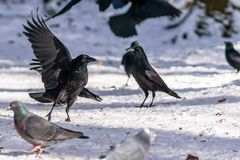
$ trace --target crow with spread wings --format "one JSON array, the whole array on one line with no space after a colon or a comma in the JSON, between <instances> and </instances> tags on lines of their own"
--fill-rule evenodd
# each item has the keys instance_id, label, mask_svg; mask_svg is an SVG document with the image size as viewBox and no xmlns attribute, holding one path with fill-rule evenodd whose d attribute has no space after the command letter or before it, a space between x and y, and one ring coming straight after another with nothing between
<instances>
[{"instance_id":1,"label":"crow with spread wings","mask_svg":"<svg viewBox=\"0 0 240 160\"><path fill-rule=\"evenodd\" d=\"M49 122L51 119L51 115L54 108L57 104L67 104L66 110L67 118L65 121L70 121L69 110L76 100L78 96L81 96L94 99L100 101L101 99L100 97L95 95L86 89L85 87L88 81L88 75L87 64L91 62L95 62L95 59L85 54L80 55L73 59L72 59L69 51L66 47L49 29L43 20L37 15L36 19L32 14L32 21L27 20L27 25L23 25L25 31L23 31L24 35L28 38L32 45L33 52L36 57L36 63L32 63L32 65L37 65L32 68L41 73L42 79L43 84L44 82L45 92L43 93L29 93L30 97L40 102L45 103L49 103L53 102L53 105L50 111L47 115Z\"/></svg>"}]
</instances>

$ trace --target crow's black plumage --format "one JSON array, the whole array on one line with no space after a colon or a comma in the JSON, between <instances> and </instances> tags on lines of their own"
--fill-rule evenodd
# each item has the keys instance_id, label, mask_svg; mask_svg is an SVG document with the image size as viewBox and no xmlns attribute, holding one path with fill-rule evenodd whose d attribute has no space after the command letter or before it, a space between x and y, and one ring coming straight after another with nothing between
<instances>
[{"instance_id":1,"label":"crow's black plumage","mask_svg":"<svg viewBox=\"0 0 240 160\"><path fill-rule=\"evenodd\" d=\"M31 93L29 94L31 98L32 98L39 102L44 103L50 103L55 101L54 97L50 95L51 96L48 96L42 92L37 92L39 93ZM102 98L99 96L93 93L86 88L83 88L79 94L78 96L80 97L89 98L100 102L101 100L102 102ZM42 68L40 62L36 59L32 59L33 62L29 64L33 67L30 68L30 70L35 70L40 73L42 72Z\"/></svg>"},{"instance_id":2,"label":"crow's black plumage","mask_svg":"<svg viewBox=\"0 0 240 160\"><path fill-rule=\"evenodd\" d=\"M155 91L161 91L170 95L177 98L181 98L179 95L170 89L169 88L161 78L158 74L152 67L149 63L146 55L143 49L138 43L137 41L136 41L132 43L130 48L127 49L128 51L133 53L135 56L134 62L134 66L132 72L132 74L135 79L144 92L145 94L145 98L141 105L139 106L141 107L143 106L148 96L148 91L152 91L152 100L149 106L150 107L152 106L155 96Z\"/></svg>"},{"instance_id":3,"label":"crow's black plumage","mask_svg":"<svg viewBox=\"0 0 240 160\"><path fill-rule=\"evenodd\" d=\"M121 63L124 67L125 73L127 74L128 78L126 83L126 87L128 85L128 81L130 77L130 76L132 73L132 71L134 67L134 59L135 57L133 52L128 52L123 55Z\"/></svg>"},{"instance_id":4,"label":"crow's black plumage","mask_svg":"<svg viewBox=\"0 0 240 160\"><path fill-rule=\"evenodd\" d=\"M232 43L230 42L225 42L225 54L227 62L234 68L237 70L237 74L240 70L240 53L235 50Z\"/></svg>"},{"instance_id":5,"label":"crow's black plumage","mask_svg":"<svg viewBox=\"0 0 240 160\"><path fill-rule=\"evenodd\" d=\"M32 45L33 52L41 65L41 70L42 80L45 87L45 91L42 96L49 100L54 100L53 106L51 110L48 114L48 120L51 120L51 114L56 104L67 104L66 110L67 116L66 122L71 120L68 113L70 108L75 101L77 97L84 88L88 80L88 76L87 63L96 61L96 59L84 54L80 55L73 59L71 58L69 50L65 47L63 43L51 32L43 20L38 17L38 14L36 19L32 16L32 23L27 19L27 25L23 25L24 29L23 33L27 36Z\"/></svg>"},{"instance_id":6,"label":"crow's black plumage","mask_svg":"<svg viewBox=\"0 0 240 160\"><path fill-rule=\"evenodd\" d=\"M136 25L149 18L159 17L160 16L167 16L176 17L180 15L181 13L182 12L170 4L166 1L162 0L128 0L128 1L124 0L117 0L119 1L123 1L122 4L125 4L129 1L131 1L131 5L129 9L126 13L120 15L112 16L109 21L109 24L111 29L117 36L126 37L137 35L137 31L135 27L135 25Z\"/></svg>"}]
</instances>

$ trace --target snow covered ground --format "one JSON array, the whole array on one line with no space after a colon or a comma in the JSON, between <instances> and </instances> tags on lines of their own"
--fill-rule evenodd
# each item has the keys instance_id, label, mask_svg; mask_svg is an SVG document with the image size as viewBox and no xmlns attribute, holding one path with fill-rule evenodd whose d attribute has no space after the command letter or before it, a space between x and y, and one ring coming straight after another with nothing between
<instances>
[{"instance_id":1,"label":"snow covered ground","mask_svg":"<svg viewBox=\"0 0 240 160\"><path fill-rule=\"evenodd\" d=\"M100 103L89 99L79 98L70 110L70 114L72 122L68 123L64 122L65 116L65 107L56 107L53 113L52 121L67 128L81 131L91 138L87 140L75 139L63 142L46 149L46 153L41 155L41 159L77 159L81 160L96 159L108 150L110 146L119 142L128 136L133 135L142 128L152 128L158 135L151 147L147 160L184 160L188 154L196 155L202 160L221 160L240 159L240 99L239 95L240 87L239 75L234 72L225 62L223 40L217 36L206 40L202 40L195 37L188 41L182 41L173 47L170 43L165 43L174 33L164 31L161 22L167 20L163 18L148 20L138 27L139 36L126 39L117 38L111 32L106 22L109 16L113 14L111 9L104 13L99 13L95 4L91 1L85 0L65 15L49 22L50 28L68 47L74 57L82 53L86 53L99 59L101 63L89 65L89 80L87 88L101 96L104 100ZM27 152L32 146L21 139L14 128L13 121L13 112L5 110L11 101L18 100L24 102L29 110L41 116L45 116L52 105L44 105L36 102L28 96L28 92L43 91L43 86L39 74L29 70L28 64L33 56L30 44L22 34L22 24L26 22L26 16L40 4L32 1L30 4L0 5L0 23L1 27L0 52L0 149L0 159L34 159L35 155ZM132 77L129 82L129 86L124 86L127 78L120 64L121 56L133 40L138 40L148 55L151 63L168 85L172 89L185 99L178 100L158 91L155 101L155 106L151 108L136 108L142 102L144 95ZM230 39L237 44L237 36ZM68 17L74 16L73 21ZM147 103L151 100L150 96Z\"/></svg>"}]
</instances>

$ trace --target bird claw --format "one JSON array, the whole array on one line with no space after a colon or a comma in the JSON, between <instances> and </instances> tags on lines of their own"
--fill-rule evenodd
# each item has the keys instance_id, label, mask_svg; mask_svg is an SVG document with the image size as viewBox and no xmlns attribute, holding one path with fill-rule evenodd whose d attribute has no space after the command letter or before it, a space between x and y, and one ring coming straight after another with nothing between
<instances>
[{"instance_id":1,"label":"bird claw","mask_svg":"<svg viewBox=\"0 0 240 160\"><path fill-rule=\"evenodd\" d=\"M66 118L65 120L66 122L70 122L70 118Z\"/></svg>"},{"instance_id":2,"label":"bird claw","mask_svg":"<svg viewBox=\"0 0 240 160\"><path fill-rule=\"evenodd\" d=\"M38 160L39 159L39 155L43 152L42 146L38 145L36 146L34 146L30 151L32 154L33 152L37 153L36 158Z\"/></svg>"},{"instance_id":3,"label":"bird claw","mask_svg":"<svg viewBox=\"0 0 240 160\"><path fill-rule=\"evenodd\" d=\"M48 121L51 121L51 114L49 113L44 117L48 117Z\"/></svg>"}]
</instances>

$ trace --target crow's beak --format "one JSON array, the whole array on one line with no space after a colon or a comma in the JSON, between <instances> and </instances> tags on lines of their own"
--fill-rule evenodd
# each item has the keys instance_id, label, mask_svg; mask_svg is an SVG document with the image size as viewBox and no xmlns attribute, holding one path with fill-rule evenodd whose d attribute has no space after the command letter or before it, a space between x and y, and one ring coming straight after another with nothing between
<instances>
[{"instance_id":1,"label":"crow's beak","mask_svg":"<svg viewBox=\"0 0 240 160\"><path fill-rule=\"evenodd\" d=\"M131 47L129 48L124 49L128 52L134 52L134 49Z\"/></svg>"},{"instance_id":2,"label":"crow's beak","mask_svg":"<svg viewBox=\"0 0 240 160\"><path fill-rule=\"evenodd\" d=\"M88 63L91 62L96 62L97 60L96 59L89 56L90 57L86 57L88 58L86 59Z\"/></svg>"}]
</instances>

